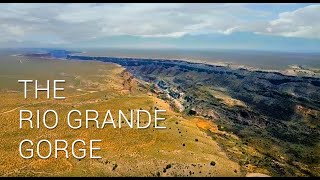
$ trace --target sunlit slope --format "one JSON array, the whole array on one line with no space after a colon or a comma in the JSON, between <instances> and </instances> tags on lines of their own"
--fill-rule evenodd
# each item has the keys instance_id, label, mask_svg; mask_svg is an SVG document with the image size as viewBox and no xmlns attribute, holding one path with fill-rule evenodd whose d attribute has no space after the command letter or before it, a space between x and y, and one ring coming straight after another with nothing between
<instances>
[{"instance_id":1,"label":"sunlit slope","mask_svg":"<svg viewBox=\"0 0 320 180\"><path fill-rule=\"evenodd\" d=\"M1 57L0 114L0 175L5 176L117 176L243 176L239 166L236 162L231 161L212 138L207 135L198 125L196 119L182 117L181 115L172 111L167 103L153 96L135 79L120 66L111 64L92 62L28 59L21 61L16 57ZM65 117L70 110L77 109L83 112L88 109L97 110L103 116L108 108L115 114L114 119L117 119L117 111L122 110L128 114L130 109L135 110L142 108L153 112L156 108L168 110L165 116L167 120L160 125L168 127L164 129L155 129L151 127L147 129L131 129L125 123L123 128L115 129L110 125L102 129L96 129L92 122L89 129L82 128L77 130L72 130L67 126ZM58 139L64 139L71 143L74 139L82 139L86 141L93 139L101 139L102 141L99 145L102 150L96 154L104 158L96 160L85 159L79 160L72 157L66 159L61 151L57 160L53 157L46 160L35 158L26 160L19 156L19 142L24 139L30 139L36 142L43 138L51 141ZM65 91L58 94L67 98L63 100L45 99L45 93L40 93L40 98L36 101L33 97L33 91L28 92L30 96L27 100L23 100L22 85L17 83L17 79L36 79L44 84L46 79L65 79ZM46 129L42 126L38 129L19 129L19 112L21 108L30 110L35 113L37 109L43 112L49 109L56 110L60 117L58 127L53 130ZM44 153L48 149L42 149Z\"/></svg>"}]
</instances>

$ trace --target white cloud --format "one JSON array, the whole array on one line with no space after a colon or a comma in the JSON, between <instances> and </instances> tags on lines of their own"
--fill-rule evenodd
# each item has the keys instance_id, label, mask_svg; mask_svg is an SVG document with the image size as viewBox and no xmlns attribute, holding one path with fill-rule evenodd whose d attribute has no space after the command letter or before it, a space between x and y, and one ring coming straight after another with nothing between
<instances>
[{"instance_id":1,"label":"white cloud","mask_svg":"<svg viewBox=\"0 0 320 180\"><path fill-rule=\"evenodd\" d=\"M266 28L266 32L272 34L285 36L289 37L293 37L312 38L320 39L320 5L311 5L306 7L297 9L297 10L290 12L284 12L280 14L279 13L279 18L274 20L270 21L268 26Z\"/></svg>"},{"instance_id":2,"label":"white cloud","mask_svg":"<svg viewBox=\"0 0 320 180\"><path fill-rule=\"evenodd\" d=\"M232 33L238 29L239 28L237 25L236 27L232 27L227 29L221 32L224 33L222 34L228 35Z\"/></svg>"},{"instance_id":3,"label":"white cloud","mask_svg":"<svg viewBox=\"0 0 320 180\"><path fill-rule=\"evenodd\" d=\"M0 4L0 23L0 41L12 41L16 39L35 42L38 41L50 43L74 43L108 36L121 35L127 35L158 38L160 37L177 38L189 34L214 33L221 33L227 35L239 31L249 31L259 33L272 34L282 36L316 38L320 39L319 19L320 5L312 5L289 12L280 13L277 19L271 20L272 11L262 10L257 10L253 8L249 8L246 4Z\"/></svg>"}]
</instances>

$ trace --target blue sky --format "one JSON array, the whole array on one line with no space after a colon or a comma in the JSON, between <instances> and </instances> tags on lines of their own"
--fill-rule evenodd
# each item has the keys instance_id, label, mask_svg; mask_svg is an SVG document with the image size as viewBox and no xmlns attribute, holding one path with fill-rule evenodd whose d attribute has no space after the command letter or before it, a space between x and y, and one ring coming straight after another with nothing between
<instances>
[{"instance_id":1,"label":"blue sky","mask_svg":"<svg viewBox=\"0 0 320 180\"><path fill-rule=\"evenodd\" d=\"M186 4L1 4L0 21L0 47L40 47L83 48L105 47L128 48L156 48L227 49L245 49L291 51L305 51L320 52L320 4L302 3L298 4L290 3L268 4L225 3L215 4L191 4Z\"/></svg>"}]
</instances>

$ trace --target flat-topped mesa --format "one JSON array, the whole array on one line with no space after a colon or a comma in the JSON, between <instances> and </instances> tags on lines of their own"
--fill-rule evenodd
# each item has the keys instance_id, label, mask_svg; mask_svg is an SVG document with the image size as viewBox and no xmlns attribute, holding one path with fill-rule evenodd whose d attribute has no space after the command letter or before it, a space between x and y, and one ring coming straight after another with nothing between
<instances>
[{"instance_id":1,"label":"flat-topped mesa","mask_svg":"<svg viewBox=\"0 0 320 180\"><path fill-rule=\"evenodd\" d=\"M320 81L320 79L316 77L308 77L292 76L276 71L267 71L256 69L258 70L250 70L243 68L234 69L227 66L215 65L211 64L207 64L199 62L192 62L185 60L163 59L139 58L131 58L127 57L125 58L117 57L97 56L99 57L91 56L67 55L66 59L90 60L95 60L104 62L108 62L115 63L121 65L125 67L144 66L148 65L149 66L160 66L164 68L168 68L176 66L182 69L193 71L211 73L219 74L234 75L240 78L242 78L247 75L253 75L259 77L267 77L281 79L298 79L314 81Z\"/></svg>"}]
</instances>

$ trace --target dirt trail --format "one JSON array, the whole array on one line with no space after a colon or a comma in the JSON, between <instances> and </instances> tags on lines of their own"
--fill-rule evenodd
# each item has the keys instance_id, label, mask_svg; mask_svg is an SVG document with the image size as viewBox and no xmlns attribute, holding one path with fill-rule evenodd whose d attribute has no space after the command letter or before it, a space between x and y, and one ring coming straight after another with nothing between
<instances>
[{"instance_id":1,"label":"dirt trail","mask_svg":"<svg viewBox=\"0 0 320 180\"><path fill-rule=\"evenodd\" d=\"M17 107L10 110L4 112L0 112L0 115L6 114L14 111L18 109L32 105L40 104L42 103L49 102L54 100L56 99L52 99L50 100L46 100L35 103L32 103ZM77 97L86 95L98 92L100 91L89 91L89 92L77 95L65 97L68 98Z\"/></svg>"}]
</instances>

